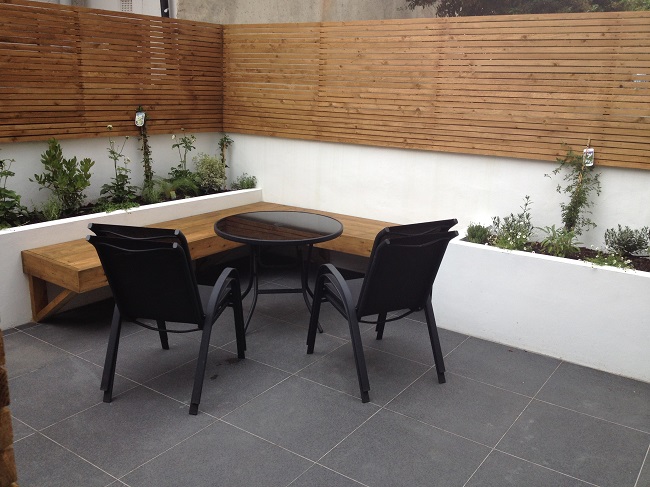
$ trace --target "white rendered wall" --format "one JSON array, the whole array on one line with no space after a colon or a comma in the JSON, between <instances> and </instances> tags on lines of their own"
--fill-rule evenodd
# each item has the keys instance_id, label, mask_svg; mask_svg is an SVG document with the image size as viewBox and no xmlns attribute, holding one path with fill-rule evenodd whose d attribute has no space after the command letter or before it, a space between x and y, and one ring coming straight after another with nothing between
<instances>
[{"instance_id":1,"label":"white rendered wall","mask_svg":"<svg viewBox=\"0 0 650 487\"><path fill-rule=\"evenodd\" d=\"M556 167L556 163L447 153L392 149L330 143L290 140L278 138L231 134L233 141L231 159L238 172L245 171L256 176L264 191L265 201L287 204L400 223L406 223L455 217L463 228L471 222L490 225L492 216L506 216L512 212L517 213L525 195L531 196L533 224L537 226L561 226L560 203L564 198L554 190L561 179L544 177ZM595 200L592 218L599 227L582 235L579 239L586 245L604 246L604 231L620 223L636 229L650 224L650 171L601 167L602 193Z\"/></svg>"}]
</instances>

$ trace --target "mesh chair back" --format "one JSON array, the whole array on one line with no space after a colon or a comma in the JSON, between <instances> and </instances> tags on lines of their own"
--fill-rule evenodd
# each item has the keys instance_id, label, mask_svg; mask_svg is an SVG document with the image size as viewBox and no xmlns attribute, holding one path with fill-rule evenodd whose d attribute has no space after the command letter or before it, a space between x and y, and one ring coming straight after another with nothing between
<instances>
[{"instance_id":1,"label":"mesh chair back","mask_svg":"<svg viewBox=\"0 0 650 487\"><path fill-rule=\"evenodd\" d=\"M374 241L373 248L380 244L384 239L389 238L394 239L399 237L423 235L434 233L448 232L452 227L458 223L457 219L453 218L453 219L442 220L387 227L381 230L377 235Z\"/></svg>"},{"instance_id":2,"label":"mesh chair back","mask_svg":"<svg viewBox=\"0 0 650 487\"><path fill-rule=\"evenodd\" d=\"M404 236L396 238L384 238L372 251L368 271L364 279L357 305L357 318L360 319L364 316L402 310L418 310L424 307L431 294L432 286L441 263L449 241L458 235L456 231L426 233L413 236Z\"/></svg>"},{"instance_id":3,"label":"mesh chair back","mask_svg":"<svg viewBox=\"0 0 650 487\"><path fill-rule=\"evenodd\" d=\"M122 316L132 319L146 319L193 323L202 328L204 314L194 274L184 250L177 242L172 243L153 240L138 240L123 238L88 236L88 240L96 249L118 308Z\"/></svg>"}]
</instances>

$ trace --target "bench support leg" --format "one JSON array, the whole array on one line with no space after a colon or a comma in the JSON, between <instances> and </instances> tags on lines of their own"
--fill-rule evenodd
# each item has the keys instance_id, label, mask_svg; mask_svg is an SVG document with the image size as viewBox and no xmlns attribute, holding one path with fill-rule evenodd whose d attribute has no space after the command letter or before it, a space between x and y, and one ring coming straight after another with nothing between
<instances>
[{"instance_id":1,"label":"bench support leg","mask_svg":"<svg viewBox=\"0 0 650 487\"><path fill-rule=\"evenodd\" d=\"M32 276L28 276L29 282L33 320L36 322L42 321L55 313L77 295L75 292L65 289L60 292L53 300L48 302L47 287L47 282L39 278Z\"/></svg>"}]
</instances>

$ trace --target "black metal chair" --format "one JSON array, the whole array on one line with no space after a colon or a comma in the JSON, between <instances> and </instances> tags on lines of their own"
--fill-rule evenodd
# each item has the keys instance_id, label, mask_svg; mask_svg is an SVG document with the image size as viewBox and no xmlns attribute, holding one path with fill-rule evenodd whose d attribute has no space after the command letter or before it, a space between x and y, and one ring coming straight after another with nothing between
<instances>
[{"instance_id":1,"label":"black metal chair","mask_svg":"<svg viewBox=\"0 0 650 487\"><path fill-rule=\"evenodd\" d=\"M369 383L358 322L376 323L377 340L382 339L385 323L400 319L416 311L424 309L439 383L445 383L445 368L431 300L432 287L448 244L458 233L448 229L458 222L454 219L442 221L386 228L377 235L372 250L367 272L364 278L345 281L338 270L332 264L325 264L320 267L317 275L307 341L308 354L313 353L321 304L327 301L348 320L362 402L369 402ZM396 316L387 319L388 313L401 312ZM366 319L375 315L377 320Z\"/></svg>"},{"instance_id":2,"label":"black metal chair","mask_svg":"<svg viewBox=\"0 0 650 487\"><path fill-rule=\"evenodd\" d=\"M234 312L238 357L245 358L245 338L240 286L237 271L231 268L224 269L214 285L206 307L202 301L191 263L181 243L166 241L170 235L165 235L162 240L111 236L88 236L87 239L96 249L115 300L115 305L101 386L104 393L104 402L111 402L113 386L122 321L130 321L151 330L158 331L163 349L169 349L167 333L202 332L189 412L193 415L197 414L200 401L212 327L226 307L232 307ZM158 326L149 325L140 320L154 320ZM165 322L176 322L175 328L168 329ZM181 241L185 240L181 232L178 237Z\"/></svg>"}]
</instances>

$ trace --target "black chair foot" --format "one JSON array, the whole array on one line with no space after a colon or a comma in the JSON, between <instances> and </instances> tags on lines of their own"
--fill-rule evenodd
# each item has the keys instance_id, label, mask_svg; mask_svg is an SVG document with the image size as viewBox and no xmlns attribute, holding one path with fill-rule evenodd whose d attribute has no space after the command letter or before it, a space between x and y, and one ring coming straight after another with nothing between
<instances>
[{"instance_id":1,"label":"black chair foot","mask_svg":"<svg viewBox=\"0 0 650 487\"><path fill-rule=\"evenodd\" d=\"M446 380L444 372L441 372L437 373L438 378L438 382L441 384L446 383Z\"/></svg>"},{"instance_id":2,"label":"black chair foot","mask_svg":"<svg viewBox=\"0 0 650 487\"><path fill-rule=\"evenodd\" d=\"M190 405L189 414L192 415L197 415L198 411L198 404L193 403Z\"/></svg>"},{"instance_id":3,"label":"black chair foot","mask_svg":"<svg viewBox=\"0 0 650 487\"><path fill-rule=\"evenodd\" d=\"M103 402L108 403L112 402L112 394L111 394L108 392L104 392L103 398Z\"/></svg>"},{"instance_id":4,"label":"black chair foot","mask_svg":"<svg viewBox=\"0 0 650 487\"><path fill-rule=\"evenodd\" d=\"M365 391L367 392L362 392L361 397L362 403L366 403L369 402L369 392Z\"/></svg>"}]
</instances>

